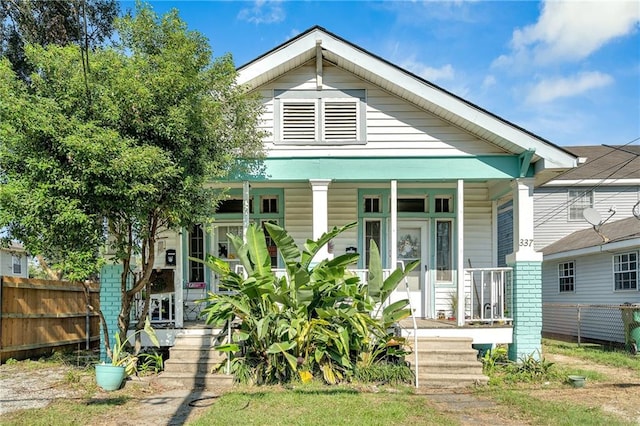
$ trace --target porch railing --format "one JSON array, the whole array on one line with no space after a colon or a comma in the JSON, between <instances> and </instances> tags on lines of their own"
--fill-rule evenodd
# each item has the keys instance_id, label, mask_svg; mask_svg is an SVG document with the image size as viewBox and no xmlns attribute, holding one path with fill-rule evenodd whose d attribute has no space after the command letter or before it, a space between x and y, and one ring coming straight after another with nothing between
<instances>
[{"instance_id":1,"label":"porch railing","mask_svg":"<svg viewBox=\"0 0 640 426\"><path fill-rule=\"evenodd\" d=\"M465 296L465 323L480 322L491 323L500 322L511 323L512 301L513 290L512 283L512 268L470 268L464 270Z\"/></svg>"}]
</instances>

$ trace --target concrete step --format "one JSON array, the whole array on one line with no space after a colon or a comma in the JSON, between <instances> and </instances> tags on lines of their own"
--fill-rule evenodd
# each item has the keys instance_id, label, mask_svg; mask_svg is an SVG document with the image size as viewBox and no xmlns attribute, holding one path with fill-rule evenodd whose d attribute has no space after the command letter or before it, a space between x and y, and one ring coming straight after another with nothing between
<instances>
[{"instance_id":1,"label":"concrete step","mask_svg":"<svg viewBox=\"0 0 640 426\"><path fill-rule=\"evenodd\" d=\"M487 385L489 378L481 374L449 374L429 373L427 374L418 374L419 384L420 388L456 388L467 387L477 385Z\"/></svg>"},{"instance_id":2,"label":"concrete step","mask_svg":"<svg viewBox=\"0 0 640 426\"><path fill-rule=\"evenodd\" d=\"M478 351L470 347L464 349L436 348L418 348L418 360L425 360L429 362L439 361L460 360L477 360Z\"/></svg>"},{"instance_id":3,"label":"concrete step","mask_svg":"<svg viewBox=\"0 0 640 426\"><path fill-rule=\"evenodd\" d=\"M229 388L233 386L234 377L230 375L220 374L188 373L180 373L162 372L156 379L157 382L166 387L174 388L203 389L212 389Z\"/></svg>"},{"instance_id":4,"label":"concrete step","mask_svg":"<svg viewBox=\"0 0 640 426\"><path fill-rule=\"evenodd\" d=\"M219 345L223 343L227 340L227 336L213 335L183 335L181 336L176 336L174 346L194 346L207 348L212 347Z\"/></svg>"},{"instance_id":5,"label":"concrete step","mask_svg":"<svg viewBox=\"0 0 640 426\"><path fill-rule=\"evenodd\" d=\"M476 361L469 362L467 361L448 361L446 362L440 362L425 364L419 364L418 367L419 374L426 373L459 374L482 374L482 364Z\"/></svg>"},{"instance_id":6,"label":"concrete step","mask_svg":"<svg viewBox=\"0 0 640 426\"><path fill-rule=\"evenodd\" d=\"M187 361L217 361L223 358L225 356L214 349L210 349L195 347L175 346L170 349L170 354L169 359Z\"/></svg>"},{"instance_id":7,"label":"concrete step","mask_svg":"<svg viewBox=\"0 0 640 426\"><path fill-rule=\"evenodd\" d=\"M216 360L199 361L168 359L164 365L164 372L171 373L212 373L214 369L220 365L225 363L227 359L220 358Z\"/></svg>"},{"instance_id":8,"label":"concrete step","mask_svg":"<svg viewBox=\"0 0 640 426\"><path fill-rule=\"evenodd\" d=\"M428 349L432 348L437 349L439 348L444 349L470 349L473 341L471 338L457 337L418 337L417 344L419 349Z\"/></svg>"}]
</instances>

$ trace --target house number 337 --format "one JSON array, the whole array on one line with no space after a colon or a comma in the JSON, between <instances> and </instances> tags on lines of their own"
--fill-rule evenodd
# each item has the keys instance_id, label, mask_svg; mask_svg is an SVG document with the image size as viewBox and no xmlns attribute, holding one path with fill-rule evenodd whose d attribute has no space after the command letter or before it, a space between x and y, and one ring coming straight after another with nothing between
<instances>
[{"instance_id":1,"label":"house number 337","mask_svg":"<svg viewBox=\"0 0 640 426\"><path fill-rule=\"evenodd\" d=\"M533 239L520 239L519 242L519 246L524 247L529 247L533 246Z\"/></svg>"}]
</instances>

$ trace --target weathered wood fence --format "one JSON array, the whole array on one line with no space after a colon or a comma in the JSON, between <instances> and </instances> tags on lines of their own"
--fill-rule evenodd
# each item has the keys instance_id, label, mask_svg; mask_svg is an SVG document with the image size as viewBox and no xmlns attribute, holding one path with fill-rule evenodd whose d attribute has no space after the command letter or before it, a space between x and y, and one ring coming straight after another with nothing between
<instances>
[{"instance_id":1,"label":"weathered wood fence","mask_svg":"<svg viewBox=\"0 0 640 426\"><path fill-rule=\"evenodd\" d=\"M87 310L86 298L83 285L78 283L10 277L0 277L0 363L10 358L23 359L48 353L65 347L82 349L99 344L99 315ZM99 309L99 283L90 283L89 288L90 304L97 310Z\"/></svg>"}]
</instances>

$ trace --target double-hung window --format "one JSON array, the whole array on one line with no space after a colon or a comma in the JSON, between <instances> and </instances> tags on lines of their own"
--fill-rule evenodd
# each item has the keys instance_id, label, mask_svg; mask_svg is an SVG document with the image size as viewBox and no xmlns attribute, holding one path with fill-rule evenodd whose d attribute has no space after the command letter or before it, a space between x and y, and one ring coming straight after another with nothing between
<instances>
[{"instance_id":1,"label":"double-hung window","mask_svg":"<svg viewBox=\"0 0 640 426\"><path fill-rule=\"evenodd\" d=\"M568 216L569 221L584 221L583 212L586 208L593 208L593 191L581 189L574 190L573 188L568 191Z\"/></svg>"},{"instance_id":2,"label":"double-hung window","mask_svg":"<svg viewBox=\"0 0 640 426\"><path fill-rule=\"evenodd\" d=\"M613 257L614 269L614 288L616 291L627 290L638 290L638 273L639 269L638 264L638 252L631 252L615 255Z\"/></svg>"},{"instance_id":3,"label":"double-hung window","mask_svg":"<svg viewBox=\"0 0 640 426\"><path fill-rule=\"evenodd\" d=\"M558 264L558 275L559 291L560 293L569 292L575 292L575 261L568 261Z\"/></svg>"},{"instance_id":4,"label":"double-hung window","mask_svg":"<svg viewBox=\"0 0 640 426\"><path fill-rule=\"evenodd\" d=\"M334 90L314 91L292 90L290 91L276 91L274 101L274 122L276 143L295 144L343 144L364 143L365 135L365 109L364 105L365 97L365 90L350 90L344 91Z\"/></svg>"}]
</instances>

